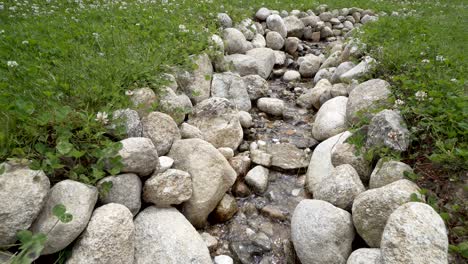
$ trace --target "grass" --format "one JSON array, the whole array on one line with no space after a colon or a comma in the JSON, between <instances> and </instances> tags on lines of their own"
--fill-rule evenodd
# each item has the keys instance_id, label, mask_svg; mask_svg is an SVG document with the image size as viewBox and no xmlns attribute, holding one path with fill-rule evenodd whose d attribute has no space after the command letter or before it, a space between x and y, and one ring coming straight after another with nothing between
<instances>
[{"instance_id":1,"label":"grass","mask_svg":"<svg viewBox=\"0 0 468 264\"><path fill-rule=\"evenodd\" d=\"M281 10L306 10L317 6L318 2L309 0L239 1L218 0L204 1L105 1L20 0L3 2L0 14L0 143L0 162L9 158L33 160L32 167L45 170L53 181L67 177L92 184L109 173L115 174L119 171L104 171L104 160L115 155L119 147L115 142L120 136L109 135L104 125L95 120L97 112L109 112L130 105L125 90L147 86L157 90L162 83L161 74L172 71L170 67L191 68L189 55L200 53L208 47L208 35L217 32L216 15L220 11L230 14L234 21L252 17L260 6ZM359 37L369 46L368 53L380 62L376 75L387 80L392 84L394 96L406 103L399 108L411 129L413 142L403 159L414 167L420 177L415 180L435 197L434 205L445 218L450 231L452 250L461 254L466 237L467 203L452 193L463 187L468 167L467 147L468 115L466 74L468 70L466 56L468 37L465 26L468 21L468 9L464 0L410 0L406 1L331 0L323 2L334 8L355 6L376 11L397 12L408 15L382 17L378 22L366 25ZM428 96L420 101L415 95L419 90Z\"/></svg>"}]
</instances>

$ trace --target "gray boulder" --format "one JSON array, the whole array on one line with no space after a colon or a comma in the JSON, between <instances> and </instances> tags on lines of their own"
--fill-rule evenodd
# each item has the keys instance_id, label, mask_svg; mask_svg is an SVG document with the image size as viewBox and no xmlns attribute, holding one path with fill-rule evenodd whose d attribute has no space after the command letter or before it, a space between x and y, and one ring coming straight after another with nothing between
<instances>
[{"instance_id":1,"label":"gray boulder","mask_svg":"<svg viewBox=\"0 0 468 264\"><path fill-rule=\"evenodd\" d=\"M280 50L284 47L285 41L283 37L278 32L274 31L271 31L266 34L266 47L270 48L274 50Z\"/></svg>"},{"instance_id":2,"label":"gray boulder","mask_svg":"<svg viewBox=\"0 0 468 264\"><path fill-rule=\"evenodd\" d=\"M322 62L321 58L312 54L309 54L305 56L303 60L300 64L299 71L300 72L302 77L307 78L312 78L319 71L321 62Z\"/></svg>"},{"instance_id":3,"label":"gray boulder","mask_svg":"<svg viewBox=\"0 0 468 264\"><path fill-rule=\"evenodd\" d=\"M365 150L363 149L358 151L355 145L348 143L341 143L343 144L338 144L334 147L331 158L333 166L337 166L345 164L351 165L357 172L361 180L365 183L369 182L369 178L372 171L371 165L369 161L365 159L363 155Z\"/></svg>"},{"instance_id":4,"label":"gray boulder","mask_svg":"<svg viewBox=\"0 0 468 264\"><path fill-rule=\"evenodd\" d=\"M231 54L233 55L228 55L224 57L224 60L227 65L231 65L229 67L231 71L236 72L241 76L243 76L253 74L257 74L258 72L258 66L257 62L254 58L244 54ZM213 77L217 76L215 74ZM213 82L212 85L213 87Z\"/></svg>"},{"instance_id":5,"label":"gray boulder","mask_svg":"<svg viewBox=\"0 0 468 264\"><path fill-rule=\"evenodd\" d=\"M326 79L321 79L310 92L310 97L311 103L316 109L320 109L321 107L324 103L332 98L331 93L332 88L332 84Z\"/></svg>"},{"instance_id":6,"label":"gray boulder","mask_svg":"<svg viewBox=\"0 0 468 264\"><path fill-rule=\"evenodd\" d=\"M266 46L266 40L264 36L260 34L256 34L252 40L251 42L253 46L253 48L265 48Z\"/></svg>"},{"instance_id":7,"label":"gray boulder","mask_svg":"<svg viewBox=\"0 0 468 264\"><path fill-rule=\"evenodd\" d=\"M400 151L406 151L409 145L410 132L408 130L405 122L399 113L395 111L386 109L376 114L372 119L369 126L367 137L366 146L369 147L387 147L393 150Z\"/></svg>"},{"instance_id":8,"label":"gray boulder","mask_svg":"<svg viewBox=\"0 0 468 264\"><path fill-rule=\"evenodd\" d=\"M237 175L227 161L217 149L207 142L200 139L186 139L177 141L174 144L169 155L174 161L173 168L188 172L192 177L192 186L193 190L191 198L183 204L183 211L188 220L196 227L204 227L208 214L213 210L229 188L233 185L236 179Z\"/></svg>"},{"instance_id":9,"label":"gray boulder","mask_svg":"<svg viewBox=\"0 0 468 264\"><path fill-rule=\"evenodd\" d=\"M264 7L261 8L256 12L255 17L256 18L260 21L265 21L268 17L269 16L271 15L271 11L268 9Z\"/></svg>"},{"instance_id":10,"label":"gray boulder","mask_svg":"<svg viewBox=\"0 0 468 264\"><path fill-rule=\"evenodd\" d=\"M378 248L360 248L352 252L347 261L346 264L381 264L381 250Z\"/></svg>"},{"instance_id":11,"label":"gray boulder","mask_svg":"<svg viewBox=\"0 0 468 264\"><path fill-rule=\"evenodd\" d=\"M218 13L217 15L218 23L221 27L226 28L232 27L232 23L233 24L231 17L227 14L225 13Z\"/></svg>"},{"instance_id":12,"label":"gray boulder","mask_svg":"<svg viewBox=\"0 0 468 264\"><path fill-rule=\"evenodd\" d=\"M163 263L168 264L192 263L203 264L212 264L211 258L207 246L199 234L180 212L173 208L157 208L151 205L137 215L134 222L135 226L135 253L134 264L141 264Z\"/></svg>"},{"instance_id":13,"label":"gray boulder","mask_svg":"<svg viewBox=\"0 0 468 264\"><path fill-rule=\"evenodd\" d=\"M112 119L112 124L110 127L112 131L118 127L116 126L123 126L125 130L125 134L129 137L142 137L142 127L139 116L137 111L126 108L128 109L117 110L113 112Z\"/></svg>"},{"instance_id":14,"label":"gray boulder","mask_svg":"<svg viewBox=\"0 0 468 264\"><path fill-rule=\"evenodd\" d=\"M269 88L268 82L265 79L258 75L248 75L243 77L242 77L247 87L247 91L249 95L250 100L255 100L259 98L267 96Z\"/></svg>"},{"instance_id":15,"label":"gray boulder","mask_svg":"<svg viewBox=\"0 0 468 264\"><path fill-rule=\"evenodd\" d=\"M342 82L349 83L353 80L358 80L356 79L362 78L368 75L375 69L376 65L376 61L372 58L367 56L357 65L351 69L342 74L340 78Z\"/></svg>"},{"instance_id":16,"label":"gray boulder","mask_svg":"<svg viewBox=\"0 0 468 264\"><path fill-rule=\"evenodd\" d=\"M224 48L227 54L237 54L235 53L243 54L249 49L251 48L250 44L246 39L243 33L237 29L233 28L227 28L223 30Z\"/></svg>"},{"instance_id":17,"label":"gray boulder","mask_svg":"<svg viewBox=\"0 0 468 264\"><path fill-rule=\"evenodd\" d=\"M333 53L325 60L321 66L321 68L325 68L336 67L340 65L341 61L341 54L342 52L338 50L339 51L337 51Z\"/></svg>"},{"instance_id":18,"label":"gray boulder","mask_svg":"<svg viewBox=\"0 0 468 264\"><path fill-rule=\"evenodd\" d=\"M190 174L184 171L173 169L169 169L162 173L155 173L145 182L143 190L143 201L154 204L158 207L168 207L172 205L176 205L188 200L192 195L192 182Z\"/></svg>"},{"instance_id":19,"label":"gray boulder","mask_svg":"<svg viewBox=\"0 0 468 264\"><path fill-rule=\"evenodd\" d=\"M294 145L289 143L281 143L279 144L271 144L267 146L266 151L271 157L271 166L279 168L286 170L292 170L296 169L305 168L308 166L310 159L310 154L298 148Z\"/></svg>"},{"instance_id":20,"label":"gray boulder","mask_svg":"<svg viewBox=\"0 0 468 264\"><path fill-rule=\"evenodd\" d=\"M143 129L143 135L151 140L156 148L158 154L162 156L168 153L174 141L180 139L181 137L179 130L175 121L169 115L159 112L151 112L150 114L142 119Z\"/></svg>"},{"instance_id":21,"label":"gray boulder","mask_svg":"<svg viewBox=\"0 0 468 264\"><path fill-rule=\"evenodd\" d=\"M278 32L283 38L286 38L287 34L287 29L284 21L282 17L276 14L271 14L273 15L268 16L266 20L267 28L271 30L272 31Z\"/></svg>"},{"instance_id":22,"label":"gray boulder","mask_svg":"<svg viewBox=\"0 0 468 264\"><path fill-rule=\"evenodd\" d=\"M437 264L448 263L448 243L447 232L444 222L438 213L430 206L423 203L411 202L398 207L389 217L382 236L381 248L382 256L382 262L390 264L404 263L421 264Z\"/></svg>"},{"instance_id":23,"label":"gray boulder","mask_svg":"<svg viewBox=\"0 0 468 264\"><path fill-rule=\"evenodd\" d=\"M401 205L411 201L410 196L414 193L420 197L418 186L413 182L406 180L399 180L383 187L368 190L360 194L354 201L352 209L353 221L357 231L370 247L378 247L380 244L383 231L388 218L393 211Z\"/></svg>"},{"instance_id":24,"label":"gray boulder","mask_svg":"<svg viewBox=\"0 0 468 264\"><path fill-rule=\"evenodd\" d=\"M325 102L320 108L317 113L313 127L312 132L313 137L318 140L321 141L343 132L347 129L346 114L346 106L348 98L343 96L339 96Z\"/></svg>"},{"instance_id":25,"label":"gray boulder","mask_svg":"<svg viewBox=\"0 0 468 264\"><path fill-rule=\"evenodd\" d=\"M157 98L155 92L151 89L147 87L143 87L145 88L134 89L136 90L131 91L130 100L140 116L141 117L145 116L152 108L153 104L157 101Z\"/></svg>"},{"instance_id":26,"label":"gray boulder","mask_svg":"<svg viewBox=\"0 0 468 264\"><path fill-rule=\"evenodd\" d=\"M235 105L237 109L244 111L249 111L251 108L251 103L249 95L247 91L247 86L243 80L239 75L228 72L218 74L214 74L212 83L211 92L212 97L221 97L227 99Z\"/></svg>"},{"instance_id":27,"label":"gray boulder","mask_svg":"<svg viewBox=\"0 0 468 264\"><path fill-rule=\"evenodd\" d=\"M189 124L190 124L196 127L202 132L203 138L217 148L224 147L228 147L234 150L237 149L243 138L243 131L239 121L238 112L233 104L225 98L213 97L202 102L195 107L194 110L189 119Z\"/></svg>"},{"instance_id":28,"label":"gray boulder","mask_svg":"<svg viewBox=\"0 0 468 264\"><path fill-rule=\"evenodd\" d=\"M411 173L413 172L412 168L408 165L404 163L397 161L390 160L388 161L384 159L380 159L371 174L369 184L369 188L379 188L391 183L402 179L406 179L405 172Z\"/></svg>"},{"instance_id":29,"label":"gray boulder","mask_svg":"<svg viewBox=\"0 0 468 264\"><path fill-rule=\"evenodd\" d=\"M258 66L258 73L262 78L267 79L269 76L272 70L276 60L276 58L275 54L273 50L268 48L255 48L250 50L245 53L249 56L253 57L257 62Z\"/></svg>"},{"instance_id":30,"label":"gray boulder","mask_svg":"<svg viewBox=\"0 0 468 264\"><path fill-rule=\"evenodd\" d=\"M346 211L336 207L329 203L324 201L305 199L300 202L294 211L291 222L291 237L297 255L302 263L310 263L323 264L336 263L345 264L347 259L351 252L352 248L352 244L355 234L350 213Z\"/></svg>"},{"instance_id":31,"label":"gray boulder","mask_svg":"<svg viewBox=\"0 0 468 264\"><path fill-rule=\"evenodd\" d=\"M4 169L4 172L0 174L0 205L0 245L6 245L13 244L16 240L16 233L21 230L27 230L40 212L46 200L47 194L50 188L50 183L48 178L43 171L29 169L27 166L13 164L5 162L0 164L0 169Z\"/></svg>"},{"instance_id":32,"label":"gray boulder","mask_svg":"<svg viewBox=\"0 0 468 264\"><path fill-rule=\"evenodd\" d=\"M303 22L298 17L294 16L289 16L284 18L284 22L287 30L287 36L289 37L293 37L302 38L304 31L305 26Z\"/></svg>"},{"instance_id":33,"label":"gray boulder","mask_svg":"<svg viewBox=\"0 0 468 264\"><path fill-rule=\"evenodd\" d=\"M240 123L243 128L249 128L253 126L253 122L252 117L249 112L243 111L239 111L239 119Z\"/></svg>"},{"instance_id":34,"label":"gray boulder","mask_svg":"<svg viewBox=\"0 0 468 264\"><path fill-rule=\"evenodd\" d=\"M123 165L121 172L123 173L134 173L140 176L146 176L150 174L154 171L159 169L158 151L151 140L147 138L139 137L133 138L128 138L121 141L122 149L117 154L122 158L121 161Z\"/></svg>"},{"instance_id":35,"label":"gray boulder","mask_svg":"<svg viewBox=\"0 0 468 264\"><path fill-rule=\"evenodd\" d=\"M159 110L164 113L172 117L177 124L181 124L184 120L187 114L191 112L193 107L192 103L189 97L183 93L177 94L169 87L161 87L161 93L159 101Z\"/></svg>"},{"instance_id":36,"label":"gray boulder","mask_svg":"<svg viewBox=\"0 0 468 264\"><path fill-rule=\"evenodd\" d=\"M140 179L136 174L129 173L115 176L109 176L104 178L97 183L100 195L99 199L100 203L105 204L114 203L121 204L127 207L131 212L135 216L139 211L141 207L141 201L142 183ZM107 182L112 184L112 187L109 189L105 188L106 184Z\"/></svg>"},{"instance_id":37,"label":"gray boulder","mask_svg":"<svg viewBox=\"0 0 468 264\"><path fill-rule=\"evenodd\" d=\"M63 249L72 243L86 227L98 198L98 191L95 187L71 180L65 180L56 184L51 188L44 206L39 215L31 227L32 233L42 233L47 234L47 240L41 254L44 255L55 253ZM73 216L71 221L67 223L60 222L52 211L55 206L61 204L67 208L65 210Z\"/></svg>"},{"instance_id":38,"label":"gray boulder","mask_svg":"<svg viewBox=\"0 0 468 264\"><path fill-rule=\"evenodd\" d=\"M201 131L196 127L187 123L183 123L180 126L180 130L182 140L183 139L195 138L199 138L203 139L203 135Z\"/></svg>"},{"instance_id":39,"label":"gray boulder","mask_svg":"<svg viewBox=\"0 0 468 264\"><path fill-rule=\"evenodd\" d=\"M300 81L301 77L300 73L298 71L292 70L287 70L284 74L282 79L286 82L296 82Z\"/></svg>"},{"instance_id":40,"label":"gray boulder","mask_svg":"<svg viewBox=\"0 0 468 264\"><path fill-rule=\"evenodd\" d=\"M294 55L299 48L300 39L296 37L288 37L285 42L285 51L290 54L293 55Z\"/></svg>"},{"instance_id":41,"label":"gray boulder","mask_svg":"<svg viewBox=\"0 0 468 264\"><path fill-rule=\"evenodd\" d=\"M332 76L330 81L333 84L341 82L341 76L346 72L350 70L354 67L356 66L353 62L349 61L339 64Z\"/></svg>"},{"instance_id":42,"label":"gray boulder","mask_svg":"<svg viewBox=\"0 0 468 264\"><path fill-rule=\"evenodd\" d=\"M247 173L245 177L245 181L256 193L261 194L265 192L268 186L268 182L269 170L261 165L258 165L252 169Z\"/></svg>"},{"instance_id":43,"label":"gray boulder","mask_svg":"<svg viewBox=\"0 0 468 264\"><path fill-rule=\"evenodd\" d=\"M261 111L274 116L282 116L284 108L284 104L283 100L275 98L271 98L266 97L258 99L257 104L258 109Z\"/></svg>"},{"instance_id":44,"label":"gray boulder","mask_svg":"<svg viewBox=\"0 0 468 264\"><path fill-rule=\"evenodd\" d=\"M135 230L132 213L124 205L113 203L109 203L98 208L94 211L88 224L85 230L75 244L73 248L71 257L67 260L66 264L110 263L123 264L133 263L135 247L134 248L135 238Z\"/></svg>"},{"instance_id":45,"label":"gray boulder","mask_svg":"<svg viewBox=\"0 0 468 264\"><path fill-rule=\"evenodd\" d=\"M179 77L178 81L182 89L187 96L191 99L194 104L198 103L210 97L210 93L211 79L213 72L213 67L209 57L207 54L200 54L202 55L192 56L193 63L198 66L189 75L184 78Z\"/></svg>"}]
</instances>

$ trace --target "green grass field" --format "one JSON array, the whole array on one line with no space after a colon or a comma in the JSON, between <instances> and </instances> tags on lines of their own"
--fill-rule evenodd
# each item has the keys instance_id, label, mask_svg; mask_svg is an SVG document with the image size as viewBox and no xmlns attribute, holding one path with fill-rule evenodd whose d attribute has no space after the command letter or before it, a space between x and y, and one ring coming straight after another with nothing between
<instances>
[{"instance_id":1,"label":"green grass field","mask_svg":"<svg viewBox=\"0 0 468 264\"><path fill-rule=\"evenodd\" d=\"M131 88L148 86L156 90L162 82L161 74L169 71L171 67L191 68L189 55L199 53L207 48L210 34L217 33L216 14L225 11L237 22L244 18L251 18L259 7L282 10L301 10L314 9L320 2L304 0L249 1L245 0L167 1L112 1L18 0L2 2L0 8L0 162L9 158L33 160L32 167L43 169L53 179L68 177L92 184L104 176L104 159L113 155L118 147L106 133L106 128L95 120L97 112L108 112L128 106L129 102L125 92ZM381 17L378 22L366 24L358 35L368 46L367 52L380 62L376 75L391 82L395 97L405 102L401 110L413 134L413 142L407 155L402 158L413 166L421 177L413 179L427 189L430 203L442 214L449 227L453 253L467 254L466 237L467 203L450 194L459 189L468 168L468 102L467 98L468 6L465 0L409 0L405 1L387 0L330 0L321 2L332 8L357 7L390 13L394 11L401 15ZM414 95L418 92L427 94L423 101Z\"/></svg>"}]
</instances>

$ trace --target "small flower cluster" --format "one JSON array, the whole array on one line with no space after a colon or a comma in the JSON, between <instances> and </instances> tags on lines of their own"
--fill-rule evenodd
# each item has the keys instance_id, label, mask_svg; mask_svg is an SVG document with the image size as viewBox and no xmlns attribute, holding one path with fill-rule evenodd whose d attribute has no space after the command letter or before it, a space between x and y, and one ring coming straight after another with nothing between
<instances>
[{"instance_id":1,"label":"small flower cluster","mask_svg":"<svg viewBox=\"0 0 468 264\"><path fill-rule=\"evenodd\" d=\"M394 108L397 108L405 104L405 102L403 100L399 99L397 99L396 101L395 99Z\"/></svg>"},{"instance_id":2,"label":"small flower cluster","mask_svg":"<svg viewBox=\"0 0 468 264\"><path fill-rule=\"evenodd\" d=\"M96 119L95 120L103 124L107 124L108 122L108 114L105 112L98 112L96 116Z\"/></svg>"},{"instance_id":3,"label":"small flower cluster","mask_svg":"<svg viewBox=\"0 0 468 264\"><path fill-rule=\"evenodd\" d=\"M15 61L7 61L7 66L11 68L15 68L16 67L20 65Z\"/></svg>"},{"instance_id":4,"label":"small flower cluster","mask_svg":"<svg viewBox=\"0 0 468 264\"><path fill-rule=\"evenodd\" d=\"M186 26L182 24L180 25L179 26L179 30L180 32L184 32L185 33L190 31L186 28Z\"/></svg>"},{"instance_id":5,"label":"small flower cluster","mask_svg":"<svg viewBox=\"0 0 468 264\"><path fill-rule=\"evenodd\" d=\"M420 101L424 101L425 99L426 97L427 99L427 93L423 91L417 91L415 94L416 100Z\"/></svg>"}]
</instances>

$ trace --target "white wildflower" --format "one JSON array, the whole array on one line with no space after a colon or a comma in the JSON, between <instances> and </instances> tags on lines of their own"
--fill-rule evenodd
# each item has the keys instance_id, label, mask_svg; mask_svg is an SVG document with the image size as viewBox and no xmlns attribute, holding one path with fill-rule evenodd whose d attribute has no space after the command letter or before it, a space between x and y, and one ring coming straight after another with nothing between
<instances>
[{"instance_id":1,"label":"white wildflower","mask_svg":"<svg viewBox=\"0 0 468 264\"><path fill-rule=\"evenodd\" d=\"M105 56L105 53L101 52L99 52L98 55L102 57Z\"/></svg>"},{"instance_id":2,"label":"white wildflower","mask_svg":"<svg viewBox=\"0 0 468 264\"><path fill-rule=\"evenodd\" d=\"M179 31L182 32L189 32L189 31L186 27L186 26L182 24L180 25L179 26Z\"/></svg>"},{"instance_id":3,"label":"white wildflower","mask_svg":"<svg viewBox=\"0 0 468 264\"><path fill-rule=\"evenodd\" d=\"M0 30L0 34L4 34L5 32L5 30Z\"/></svg>"},{"instance_id":4,"label":"white wildflower","mask_svg":"<svg viewBox=\"0 0 468 264\"><path fill-rule=\"evenodd\" d=\"M417 91L415 94L416 100L421 101L422 101L427 97L427 93L423 91Z\"/></svg>"},{"instance_id":5,"label":"white wildflower","mask_svg":"<svg viewBox=\"0 0 468 264\"><path fill-rule=\"evenodd\" d=\"M430 60L426 59L424 59L420 62L425 63L430 63Z\"/></svg>"},{"instance_id":6,"label":"white wildflower","mask_svg":"<svg viewBox=\"0 0 468 264\"><path fill-rule=\"evenodd\" d=\"M140 26L141 24L140 23L136 23L135 26Z\"/></svg>"},{"instance_id":7,"label":"white wildflower","mask_svg":"<svg viewBox=\"0 0 468 264\"><path fill-rule=\"evenodd\" d=\"M108 114L105 112L98 112L96 116L96 119L95 120L103 124L107 124L108 122Z\"/></svg>"},{"instance_id":8,"label":"white wildflower","mask_svg":"<svg viewBox=\"0 0 468 264\"><path fill-rule=\"evenodd\" d=\"M394 131L390 131L387 135L389 139L393 141L397 141L398 139L398 133Z\"/></svg>"},{"instance_id":9,"label":"white wildflower","mask_svg":"<svg viewBox=\"0 0 468 264\"><path fill-rule=\"evenodd\" d=\"M458 80L454 78L453 78L449 81L456 83L458 82Z\"/></svg>"},{"instance_id":10,"label":"white wildflower","mask_svg":"<svg viewBox=\"0 0 468 264\"><path fill-rule=\"evenodd\" d=\"M7 61L7 66L11 68L13 68L19 66L19 64L15 61Z\"/></svg>"},{"instance_id":11,"label":"white wildflower","mask_svg":"<svg viewBox=\"0 0 468 264\"><path fill-rule=\"evenodd\" d=\"M436 57L436 61L442 62L446 60L442 55L437 55Z\"/></svg>"},{"instance_id":12,"label":"white wildflower","mask_svg":"<svg viewBox=\"0 0 468 264\"><path fill-rule=\"evenodd\" d=\"M135 93L131 90L128 90L124 93L126 94L124 95L131 96Z\"/></svg>"},{"instance_id":13,"label":"white wildflower","mask_svg":"<svg viewBox=\"0 0 468 264\"><path fill-rule=\"evenodd\" d=\"M404 105L406 103L402 100L400 99L396 99L398 100L395 100L394 107L397 108L400 106Z\"/></svg>"},{"instance_id":14,"label":"white wildflower","mask_svg":"<svg viewBox=\"0 0 468 264\"><path fill-rule=\"evenodd\" d=\"M22 42L23 45L28 45L29 43L29 41L25 40L23 41Z\"/></svg>"},{"instance_id":15,"label":"white wildflower","mask_svg":"<svg viewBox=\"0 0 468 264\"><path fill-rule=\"evenodd\" d=\"M95 32L91 34L93 35L92 36L96 39L98 39L100 35L98 35L100 34Z\"/></svg>"}]
</instances>

